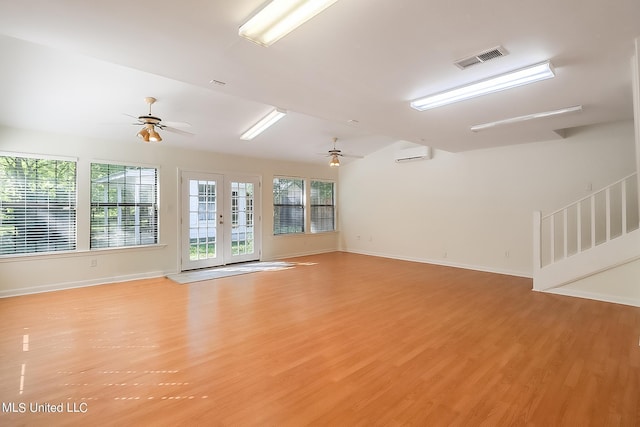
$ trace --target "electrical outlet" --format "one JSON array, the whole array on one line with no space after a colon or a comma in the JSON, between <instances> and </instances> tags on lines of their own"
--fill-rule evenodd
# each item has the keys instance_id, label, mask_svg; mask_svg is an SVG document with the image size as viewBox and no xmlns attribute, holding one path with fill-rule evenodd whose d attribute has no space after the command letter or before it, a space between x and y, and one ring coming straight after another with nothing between
<instances>
[{"instance_id":1,"label":"electrical outlet","mask_svg":"<svg viewBox=\"0 0 640 427\"><path fill-rule=\"evenodd\" d=\"M97 259L93 258L94 259L91 259L90 263L90 267L97 267L98 262Z\"/></svg>"}]
</instances>

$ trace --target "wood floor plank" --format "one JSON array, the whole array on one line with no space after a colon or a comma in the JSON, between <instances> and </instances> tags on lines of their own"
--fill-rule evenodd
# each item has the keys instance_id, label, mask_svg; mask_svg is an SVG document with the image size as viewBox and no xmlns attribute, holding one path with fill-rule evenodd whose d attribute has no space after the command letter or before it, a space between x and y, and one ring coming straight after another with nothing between
<instances>
[{"instance_id":1,"label":"wood floor plank","mask_svg":"<svg viewBox=\"0 0 640 427\"><path fill-rule=\"evenodd\" d=\"M532 292L530 279L338 252L288 260L297 264L293 269L263 272L181 285L164 278L143 280L11 298L0 299L0 425L232 425L236 426L363 425L427 425L640 426L640 308Z\"/></svg>"}]
</instances>

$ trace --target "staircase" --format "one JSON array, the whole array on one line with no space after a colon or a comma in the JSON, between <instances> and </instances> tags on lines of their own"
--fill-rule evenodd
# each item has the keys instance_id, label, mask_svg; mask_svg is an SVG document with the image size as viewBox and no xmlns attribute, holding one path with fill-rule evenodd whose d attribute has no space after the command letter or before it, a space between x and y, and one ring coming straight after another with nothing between
<instances>
[{"instance_id":1,"label":"staircase","mask_svg":"<svg viewBox=\"0 0 640 427\"><path fill-rule=\"evenodd\" d=\"M533 239L534 248L533 290L550 292L573 282L622 265L640 258L640 229L638 197L638 177L636 172L612 184L558 210L543 216L541 212L534 212L534 232Z\"/></svg>"}]
</instances>

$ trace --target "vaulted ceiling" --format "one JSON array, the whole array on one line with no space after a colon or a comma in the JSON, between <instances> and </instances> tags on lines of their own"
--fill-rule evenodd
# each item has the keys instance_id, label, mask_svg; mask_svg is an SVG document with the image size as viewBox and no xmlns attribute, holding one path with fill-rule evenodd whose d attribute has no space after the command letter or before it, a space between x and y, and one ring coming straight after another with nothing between
<instances>
[{"instance_id":1,"label":"vaulted ceiling","mask_svg":"<svg viewBox=\"0 0 640 427\"><path fill-rule=\"evenodd\" d=\"M152 112L165 120L190 123L193 137L164 133L164 145L300 161L326 162L319 154L331 148L331 137L339 137L338 146L348 153L366 155L396 140L406 140L453 152L560 138L561 129L633 118L630 62L636 37L640 36L640 2L636 0L546 0L426 1L338 0L335 4L270 47L262 47L238 36L238 27L264 3L260 0L110 1L0 0L0 125L139 142L130 117L148 113L145 96L158 98ZM553 62L556 78L423 112L409 108L412 99L546 60ZM582 111L473 133L472 125L582 104ZM284 119L252 141L241 141L239 135L275 106L290 111ZM503 46L509 55L461 70L454 61L496 46Z\"/></svg>"}]
</instances>

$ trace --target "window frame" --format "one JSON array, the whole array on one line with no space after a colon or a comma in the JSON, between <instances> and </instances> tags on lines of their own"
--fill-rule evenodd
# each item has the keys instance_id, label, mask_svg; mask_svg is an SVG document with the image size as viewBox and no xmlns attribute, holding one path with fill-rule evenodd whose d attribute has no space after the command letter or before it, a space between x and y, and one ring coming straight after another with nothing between
<instances>
[{"instance_id":1,"label":"window frame","mask_svg":"<svg viewBox=\"0 0 640 427\"><path fill-rule=\"evenodd\" d=\"M334 180L320 179L310 179L309 191L310 191L309 201L310 199L309 208L310 213L309 218L309 229L312 234L335 232L337 228L336 189L336 184ZM331 207L332 215L332 224L331 229L314 230L314 207ZM331 184L331 204L319 203L314 203L313 191L314 183L327 184ZM316 220L320 220L323 218L316 218Z\"/></svg>"},{"instance_id":2,"label":"window frame","mask_svg":"<svg viewBox=\"0 0 640 427\"><path fill-rule=\"evenodd\" d=\"M89 196L88 229L89 251L97 251L123 249L155 246L160 244L160 167L156 165L117 161L91 160L89 163ZM153 201L149 202L122 202L124 203L106 201L94 202L93 192L94 188L93 165L111 166L123 169L126 181L126 171L138 169L150 169L154 171L154 182ZM94 224L94 207L101 208L149 208L153 210L153 214L145 218L152 218L152 231L151 235L152 241L144 241L141 236L142 230L135 231L136 224L133 225L134 231L134 243L128 243L126 242L118 244L118 240L114 239L115 244L112 245L109 237L106 238L107 245L94 246L94 226L99 226L102 224ZM109 227L108 222L101 225ZM140 173L140 180L142 180L142 173Z\"/></svg>"},{"instance_id":3,"label":"window frame","mask_svg":"<svg viewBox=\"0 0 640 427\"><path fill-rule=\"evenodd\" d=\"M306 179L301 177L283 176L274 176L272 182L273 219L273 227L272 231L274 236L293 235L302 235L306 234L306 228L307 224L306 215L306 187L307 189ZM299 181L301 183L300 198L301 198L300 203L276 203L276 180L289 180L293 182ZM300 229L295 231L281 231L277 232L276 227L278 223L276 220L276 212L277 208L282 208L285 207L289 207L293 208L298 207L301 211L301 215L296 215L296 221L297 217L301 217L301 224L296 224L293 226L297 227L300 226ZM282 230L282 221L280 221L280 226L279 230Z\"/></svg>"},{"instance_id":4,"label":"window frame","mask_svg":"<svg viewBox=\"0 0 640 427\"><path fill-rule=\"evenodd\" d=\"M57 240L52 243L50 239L52 231L47 221L46 233L47 243L30 242L36 250L14 251L0 254L0 258L56 254L74 252L78 252L78 186L79 162L77 157L68 157L29 153L0 151L0 157L17 159L18 158L39 161L66 162L74 165L73 178L67 181L45 181L45 188L53 184L57 194L58 184L71 183L72 187L66 198L60 203L53 203L53 209L48 197L46 205L39 205L40 201L37 192L24 193L24 198L22 202L15 202L7 201L8 205L23 203L25 211L30 207L26 205L32 204L31 208L45 209L48 215L53 212L62 211L71 212L66 215L69 220L63 228L70 234L66 244L61 245L59 249L51 249L52 245L56 246ZM33 185L40 186L42 181L30 180ZM37 246L45 244L47 250L37 250ZM0 216L5 204L0 198ZM0 245L0 252L4 252L2 243ZM0 226L2 226L2 217L0 217ZM25 223L33 225L29 220ZM36 234L32 239L38 239ZM26 240L24 245L30 244ZM28 234L33 233L28 230Z\"/></svg>"}]
</instances>

